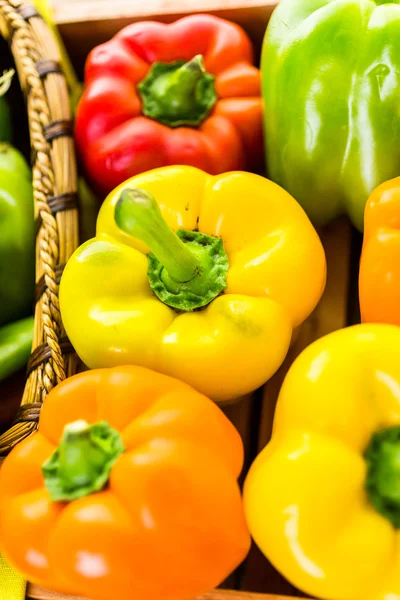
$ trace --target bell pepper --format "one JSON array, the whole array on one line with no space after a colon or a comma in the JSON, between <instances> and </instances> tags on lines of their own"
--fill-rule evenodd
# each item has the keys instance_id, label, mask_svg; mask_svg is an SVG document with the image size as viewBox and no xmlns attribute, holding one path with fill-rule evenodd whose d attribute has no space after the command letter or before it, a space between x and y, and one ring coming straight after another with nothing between
<instances>
[{"instance_id":1,"label":"bell pepper","mask_svg":"<svg viewBox=\"0 0 400 600\"><path fill-rule=\"evenodd\" d=\"M359 277L359 293L362 322L380 322L400 325L400 176L382 184L372 193L366 205L364 221L365 227Z\"/></svg>"},{"instance_id":2,"label":"bell pepper","mask_svg":"<svg viewBox=\"0 0 400 600\"><path fill-rule=\"evenodd\" d=\"M34 225L32 178L31 172L23 156L14 148L3 142L0 146L0 326L29 315L32 311L34 286L34 240L35 236Z\"/></svg>"},{"instance_id":3,"label":"bell pepper","mask_svg":"<svg viewBox=\"0 0 400 600\"><path fill-rule=\"evenodd\" d=\"M13 322L0 328L0 381L23 368L28 361L30 355L33 339L34 320L32 316Z\"/></svg>"},{"instance_id":4,"label":"bell pepper","mask_svg":"<svg viewBox=\"0 0 400 600\"><path fill-rule=\"evenodd\" d=\"M257 170L263 161L262 142L262 104L260 88L260 71L252 64L253 52L249 38L238 25L210 15L196 15L183 18L169 25L153 22L139 22L127 27L106 43L95 48L88 57L85 69L85 91L78 107L75 134L78 149L87 173L97 190L105 195L132 176L151 169L174 164L192 165L213 174L239 169Z\"/></svg>"},{"instance_id":5,"label":"bell pepper","mask_svg":"<svg viewBox=\"0 0 400 600\"><path fill-rule=\"evenodd\" d=\"M126 366L112 369L87 371L66 380L52 390L42 408L38 432L15 447L0 468L0 542L5 558L29 580L47 588L100 600L143 598L147 600L184 600L201 594L220 583L246 556L250 543L237 479L243 464L243 448L239 434L217 406L182 382L140 367Z\"/></svg>"},{"instance_id":6,"label":"bell pepper","mask_svg":"<svg viewBox=\"0 0 400 600\"><path fill-rule=\"evenodd\" d=\"M5 95L9 89L14 75L15 71L12 69L4 72L2 76L0 76L0 142L11 142L13 137L12 130L12 122L10 108Z\"/></svg>"},{"instance_id":7,"label":"bell pepper","mask_svg":"<svg viewBox=\"0 0 400 600\"><path fill-rule=\"evenodd\" d=\"M263 384L278 368L286 355L294 328L298 327L314 308L324 289L326 268L324 252L318 236L301 207L285 191L259 175L238 172L212 176L193 167L176 166L157 169L132 178L113 191L102 205L97 222L97 236L80 247L68 261L60 283L60 309L67 334L83 362L90 368L131 364L146 366L183 380L216 401L226 401L247 394Z\"/></svg>"},{"instance_id":8,"label":"bell pepper","mask_svg":"<svg viewBox=\"0 0 400 600\"><path fill-rule=\"evenodd\" d=\"M400 8L397 3L361 0L281 0L269 23L264 42L262 57L263 91L265 106L265 137L269 177L287 190L301 203L314 224L322 225L345 212L357 228L362 231L364 207L369 196L379 184L398 175L400 166L400 114L398 108L400 89Z\"/></svg>"},{"instance_id":9,"label":"bell pepper","mask_svg":"<svg viewBox=\"0 0 400 600\"><path fill-rule=\"evenodd\" d=\"M253 463L245 483L244 496L246 517L254 540L275 567L295 586L311 596L331 600L397 600L400 596L400 370L400 328L383 324L362 324L335 332L313 343L296 360L288 372L279 396L273 426L272 439Z\"/></svg>"}]
</instances>

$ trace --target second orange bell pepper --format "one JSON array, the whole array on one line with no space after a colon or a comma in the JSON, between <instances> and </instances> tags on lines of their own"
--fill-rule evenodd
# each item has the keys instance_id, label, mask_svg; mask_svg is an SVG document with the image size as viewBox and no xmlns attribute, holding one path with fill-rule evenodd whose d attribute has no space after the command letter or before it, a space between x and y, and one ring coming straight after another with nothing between
<instances>
[{"instance_id":1,"label":"second orange bell pepper","mask_svg":"<svg viewBox=\"0 0 400 600\"><path fill-rule=\"evenodd\" d=\"M359 279L359 291L362 322L380 322L400 325L400 176L382 184L372 193L367 203L364 216L364 236Z\"/></svg>"},{"instance_id":2,"label":"second orange bell pepper","mask_svg":"<svg viewBox=\"0 0 400 600\"><path fill-rule=\"evenodd\" d=\"M31 581L48 588L100 600L144 599L149 600L176 600L194 597L219 584L246 556L250 543L237 478L243 466L243 448L239 434L216 405L184 383L141 367L129 366L84 372L61 383L48 396L41 412L39 431L18 445L6 459L0 471L0 543L5 557Z\"/></svg>"}]
</instances>

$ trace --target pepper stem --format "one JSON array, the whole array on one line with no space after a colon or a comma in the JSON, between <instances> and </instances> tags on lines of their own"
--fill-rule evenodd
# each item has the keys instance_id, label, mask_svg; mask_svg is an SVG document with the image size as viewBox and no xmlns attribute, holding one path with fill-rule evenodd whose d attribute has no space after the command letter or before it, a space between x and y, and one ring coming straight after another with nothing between
<instances>
[{"instance_id":1,"label":"pepper stem","mask_svg":"<svg viewBox=\"0 0 400 600\"><path fill-rule=\"evenodd\" d=\"M115 210L115 219L118 226L126 233L144 242L151 250L167 271L171 279L178 283L190 282L199 271L200 265L197 258L169 227L163 218L159 207L155 199L149 192L139 189L126 189L122 193Z\"/></svg>"},{"instance_id":2,"label":"pepper stem","mask_svg":"<svg viewBox=\"0 0 400 600\"><path fill-rule=\"evenodd\" d=\"M365 487L369 500L376 510L390 521L395 528L400 528L400 425L395 427L387 428L374 434L365 453L365 457L367 465L367 473Z\"/></svg>"},{"instance_id":3,"label":"pepper stem","mask_svg":"<svg viewBox=\"0 0 400 600\"><path fill-rule=\"evenodd\" d=\"M202 55L198 55L188 62L178 61L171 63L158 62L154 63L145 79L137 86L142 102L142 110L144 115L171 127L186 126L199 126L209 113L217 101L217 96L215 88L215 77L206 72Z\"/></svg>"},{"instance_id":4,"label":"pepper stem","mask_svg":"<svg viewBox=\"0 0 400 600\"><path fill-rule=\"evenodd\" d=\"M223 247L222 240L199 232L187 231L181 229L174 233L165 222L155 199L148 191L139 189L124 189L115 207L115 220L118 227L126 233L144 242L153 251L148 256L149 268L148 272L149 284L154 293L166 304L181 311L190 311L208 304L227 287L226 279L228 268L228 259Z\"/></svg>"},{"instance_id":5,"label":"pepper stem","mask_svg":"<svg viewBox=\"0 0 400 600\"><path fill-rule=\"evenodd\" d=\"M6 94L9 89L11 85L12 79L15 73L15 69L9 69L8 71L4 71L2 76L0 76L0 97Z\"/></svg>"},{"instance_id":6,"label":"pepper stem","mask_svg":"<svg viewBox=\"0 0 400 600\"><path fill-rule=\"evenodd\" d=\"M42 469L46 487L53 501L72 501L102 489L107 483L113 465L117 459L125 451L120 434L105 421L92 425L83 420L79 420L67 425L64 430L62 439L57 449L51 457L43 464Z\"/></svg>"},{"instance_id":7,"label":"pepper stem","mask_svg":"<svg viewBox=\"0 0 400 600\"><path fill-rule=\"evenodd\" d=\"M179 67L169 78L166 83L165 88L166 93L172 92L176 95L194 97L197 84L205 73L204 62L202 55L196 55L193 59Z\"/></svg>"}]
</instances>

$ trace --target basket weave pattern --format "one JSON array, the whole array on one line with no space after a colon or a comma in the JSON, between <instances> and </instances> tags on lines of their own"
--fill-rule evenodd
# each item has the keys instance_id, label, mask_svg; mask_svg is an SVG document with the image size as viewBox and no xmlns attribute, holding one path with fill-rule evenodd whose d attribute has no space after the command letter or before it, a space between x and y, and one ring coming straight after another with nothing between
<instances>
[{"instance_id":1,"label":"basket weave pattern","mask_svg":"<svg viewBox=\"0 0 400 600\"><path fill-rule=\"evenodd\" d=\"M22 0L0 0L0 33L9 43L14 59L21 87L25 97L29 120L36 228L36 260L35 325L32 353L27 370L27 379L20 409L12 427L0 437L0 462L16 444L36 430L42 403L53 387L76 371L78 360L64 332L60 315L58 293L60 276L68 259L78 244L77 178L70 109L67 85L60 67L60 57L58 47L51 31L32 5Z\"/></svg>"}]
</instances>

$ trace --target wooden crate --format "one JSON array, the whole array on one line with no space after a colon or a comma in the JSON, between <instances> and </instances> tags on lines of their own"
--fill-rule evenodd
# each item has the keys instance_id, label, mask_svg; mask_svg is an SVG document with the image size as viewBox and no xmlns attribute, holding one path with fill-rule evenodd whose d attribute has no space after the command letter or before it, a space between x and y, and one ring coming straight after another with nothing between
<instances>
[{"instance_id":1,"label":"wooden crate","mask_svg":"<svg viewBox=\"0 0 400 600\"><path fill-rule=\"evenodd\" d=\"M166 22L170 22L188 14L206 12L219 16L238 23L244 27L250 35L257 49L260 48L266 25L278 0L148 0L144 2L140 0L52 0L55 18L72 59L79 73L81 72L85 57L92 47L108 39L123 27L135 21L152 19Z\"/></svg>"},{"instance_id":2,"label":"wooden crate","mask_svg":"<svg viewBox=\"0 0 400 600\"><path fill-rule=\"evenodd\" d=\"M357 277L361 238L352 228L347 220L342 218L319 231L326 252L328 267L328 279L325 292L319 305L298 332L286 360L278 372L265 387L249 401L227 407L226 413L239 430L246 448L246 469L260 450L269 440L275 404L284 376L296 356L313 341L328 333L358 321ZM169 22L191 13L208 12L236 22L245 28L254 42L256 49L260 49L266 26L277 0L145 0L52 0L55 19L78 73L82 74L85 57L91 48L108 39L123 27L134 21L151 19ZM223 584L222 588L236 588L237 591L215 590L204 596L201 600L288 600L304 596L281 577L254 546L244 564ZM64 596L30 585L28 589L28 599L33 600L69 600L73 598ZM17 399L18 387L14 380L11 385Z\"/></svg>"},{"instance_id":3,"label":"wooden crate","mask_svg":"<svg viewBox=\"0 0 400 600\"><path fill-rule=\"evenodd\" d=\"M238 592L229 590L213 590L207 594L194 600L295 600L295 598L291 598L286 596L266 595L257 594L245 592ZM27 600L84 600L86 599L75 597L62 595L42 589L36 586L30 586L29 591L29 596ZM140 600L138 599L131 599L134 600Z\"/></svg>"}]
</instances>

